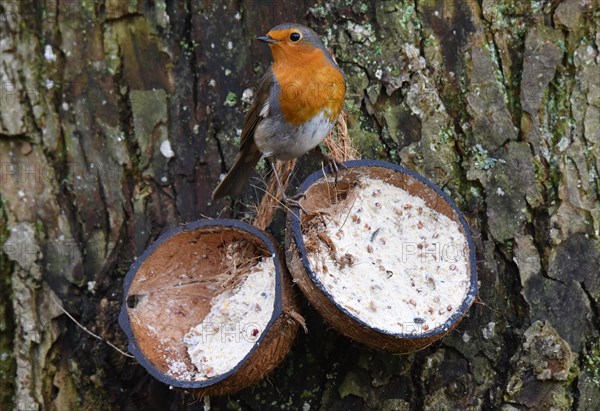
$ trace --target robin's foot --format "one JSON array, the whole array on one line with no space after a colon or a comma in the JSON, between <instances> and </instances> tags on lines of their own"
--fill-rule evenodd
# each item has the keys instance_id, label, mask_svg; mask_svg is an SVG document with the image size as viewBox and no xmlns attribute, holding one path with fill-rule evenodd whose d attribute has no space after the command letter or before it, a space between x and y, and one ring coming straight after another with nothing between
<instances>
[{"instance_id":1,"label":"robin's foot","mask_svg":"<svg viewBox=\"0 0 600 411\"><path fill-rule=\"evenodd\" d=\"M347 167L342 163L337 161L328 155L323 152L319 146L318 146L311 150L310 149L310 154L314 156L319 158L331 171L334 176L336 185L337 183L337 175L340 169L346 169Z\"/></svg>"},{"instance_id":2,"label":"robin's foot","mask_svg":"<svg viewBox=\"0 0 600 411\"><path fill-rule=\"evenodd\" d=\"M303 193L301 193L290 197L284 194L283 199L282 197L282 202L284 206L291 210L294 208L298 208L299 209L306 214L308 214L307 212L302 206L299 201L300 200L305 198L307 196Z\"/></svg>"},{"instance_id":3,"label":"robin's foot","mask_svg":"<svg viewBox=\"0 0 600 411\"><path fill-rule=\"evenodd\" d=\"M324 154L323 155L323 161L326 163L334 177L334 183L337 187L338 181L338 174L340 169L347 169L347 167L342 163L337 161L328 155Z\"/></svg>"},{"instance_id":4,"label":"robin's foot","mask_svg":"<svg viewBox=\"0 0 600 411\"><path fill-rule=\"evenodd\" d=\"M328 155L324 155L324 162L326 162L331 171L334 175L337 182L337 175L340 169L347 169L347 167L343 164L345 163L339 162L337 161Z\"/></svg>"}]
</instances>

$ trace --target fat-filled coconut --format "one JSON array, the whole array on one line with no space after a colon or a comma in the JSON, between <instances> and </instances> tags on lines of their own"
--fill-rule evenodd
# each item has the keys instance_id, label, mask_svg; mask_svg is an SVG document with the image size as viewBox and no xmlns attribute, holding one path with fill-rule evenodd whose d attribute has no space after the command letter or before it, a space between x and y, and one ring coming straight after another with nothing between
<instances>
[{"instance_id":1,"label":"fat-filled coconut","mask_svg":"<svg viewBox=\"0 0 600 411\"><path fill-rule=\"evenodd\" d=\"M412 352L423 348L447 334L463 317L477 294L477 284L474 247L468 225L459 210L449 197L429 180L399 166L384 162L359 160L346 163L336 176L319 172L309 177L299 189L304 196L300 203L304 211L293 209L288 214L288 227L286 239L286 261L293 278L310 302L333 327L341 333L368 346L399 352Z\"/></svg>"}]
</instances>

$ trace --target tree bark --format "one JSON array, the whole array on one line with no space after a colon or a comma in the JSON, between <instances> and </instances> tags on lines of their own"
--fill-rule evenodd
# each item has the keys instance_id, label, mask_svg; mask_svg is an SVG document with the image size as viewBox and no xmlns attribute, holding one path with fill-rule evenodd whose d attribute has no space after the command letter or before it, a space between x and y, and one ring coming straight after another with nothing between
<instances>
[{"instance_id":1,"label":"tree bark","mask_svg":"<svg viewBox=\"0 0 600 411\"><path fill-rule=\"evenodd\" d=\"M210 200L211 191L234 158L250 95L270 61L269 49L253 40L278 22L295 21L309 25L323 36L347 76L346 111L350 136L363 157L395 161L426 176L447 191L465 213L476 237L480 298L459 327L439 343L419 353L403 357L366 349L336 334L304 303L309 334L300 336L288 358L267 381L230 397L212 398L212 409L420 410L425 409L600 409L600 244L599 170L600 166L600 8L597 0L507 1L294 1L173 1L150 0L56 1L11 0L0 3L1 92L0 127L0 332L0 403L3 409L197 409L203 405L156 382L134 361L88 334L63 313L61 306L90 331L124 349L127 343L116 321L121 304L123 278L134 259L164 231L178 224L206 217L249 218L264 186L262 165L240 201ZM303 158L296 167L296 183L319 165ZM284 224L280 212L269 228L281 240Z\"/></svg>"}]
</instances>

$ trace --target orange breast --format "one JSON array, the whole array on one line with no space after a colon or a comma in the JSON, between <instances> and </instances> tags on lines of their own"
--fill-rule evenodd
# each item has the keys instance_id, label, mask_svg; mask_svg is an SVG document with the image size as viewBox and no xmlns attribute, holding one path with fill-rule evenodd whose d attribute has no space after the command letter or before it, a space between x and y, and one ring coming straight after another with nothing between
<instances>
[{"instance_id":1,"label":"orange breast","mask_svg":"<svg viewBox=\"0 0 600 411\"><path fill-rule=\"evenodd\" d=\"M288 53L278 56L274 48L274 56L273 73L281 88L279 99L280 106L284 117L287 122L296 125L302 124L324 111L328 119L334 122L340 114L343 104L345 92L345 84L343 76L339 70L333 66L320 49L314 47L312 50L293 53Z\"/></svg>"}]
</instances>

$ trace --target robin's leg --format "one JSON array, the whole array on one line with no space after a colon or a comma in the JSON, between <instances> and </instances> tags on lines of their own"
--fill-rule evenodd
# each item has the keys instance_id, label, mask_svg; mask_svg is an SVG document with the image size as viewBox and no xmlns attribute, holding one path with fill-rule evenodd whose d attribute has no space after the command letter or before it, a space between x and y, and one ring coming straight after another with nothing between
<instances>
[{"instance_id":1,"label":"robin's leg","mask_svg":"<svg viewBox=\"0 0 600 411\"><path fill-rule=\"evenodd\" d=\"M319 145L309 151L310 154L318 158L322 161L326 163L334 175L335 181L337 184L337 175L340 169L348 168L342 163L338 162L328 155L324 153Z\"/></svg>"},{"instance_id":2,"label":"robin's leg","mask_svg":"<svg viewBox=\"0 0 600 411\"><path fill-rule=\"evenodd\" d=\"M269 158L268 160L271 165L273 172L280 190L282 193L282 201L285 206L289 208L299 208L303 213L307 214L306 210L302 207L298 200L301 198L307 197L302 193L297 195L293 197L288 197L285 192L284 188L279 177L276 167L275 160Z\"/></svg>"}]
</instances>

